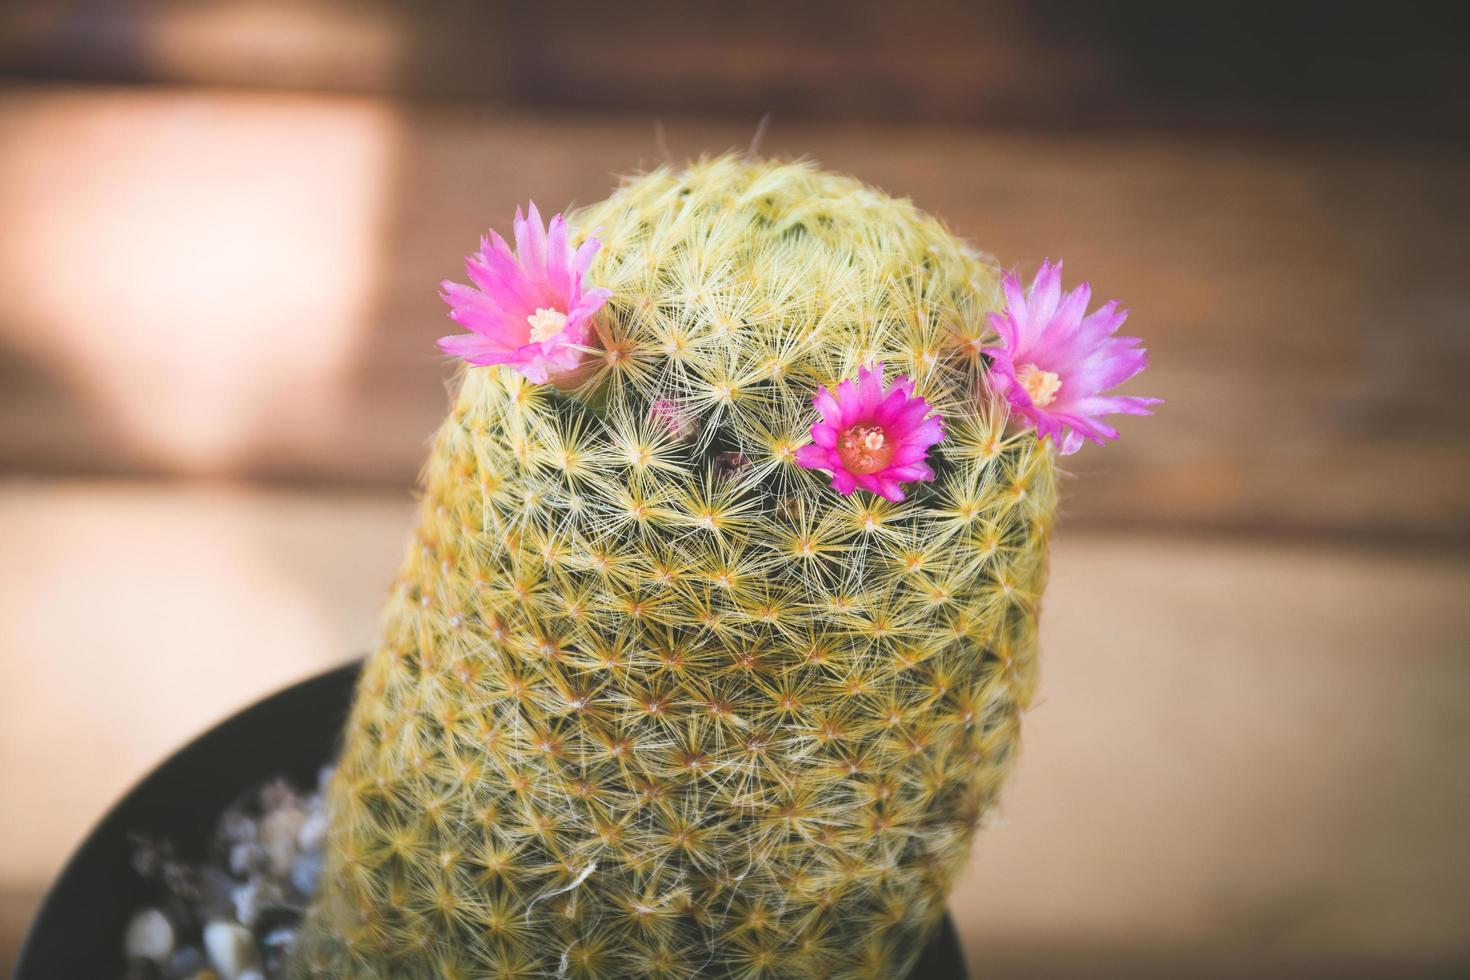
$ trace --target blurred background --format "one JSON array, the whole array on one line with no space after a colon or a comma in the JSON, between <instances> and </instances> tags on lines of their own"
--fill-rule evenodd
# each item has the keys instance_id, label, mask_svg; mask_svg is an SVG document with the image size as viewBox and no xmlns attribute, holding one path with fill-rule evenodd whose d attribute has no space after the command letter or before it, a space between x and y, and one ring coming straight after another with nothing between
<instances>
[{"instance_id":1,"label":"blurred background","mask_svg":"<svg viewBox=\"0 0 1470 980\"><path fill-rule=\"evenodd\" d=\"M551 210L602 198L620 173L747 145L768 112L765 152L809 157L913 200L1027 275L1048 255L1134 310L1128 331L1147 338L1154 365L1129 391L1168 399L1156 419L1124 421L1122 442L1072 457L1043 631L1044 683L1018 771L951 904L973 969L979 976L1432 976L1470 973L1470 148L1464 114L1470 50L1459 4L1071 2L540 3L298 0L12 0L0 7L0 971L5 968L44 888L88 828L131 783L195 733L262 694L365 651L407 531L416 470L444 407L448 365L432 344L448 327L435 285L527 197Z\"/></svg>"}]
</instances>

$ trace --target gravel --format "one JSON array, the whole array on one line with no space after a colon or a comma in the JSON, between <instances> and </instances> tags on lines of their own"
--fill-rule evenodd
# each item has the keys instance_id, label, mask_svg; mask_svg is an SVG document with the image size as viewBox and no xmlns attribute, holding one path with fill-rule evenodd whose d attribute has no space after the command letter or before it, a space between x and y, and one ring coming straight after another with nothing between
<instances>
[{"instance_id":1,"label":"gravel","mask_svg":"<svg viewBox=\"0 0 1470 980\"><path fill-rule=\"evenodd\" d=\"M121 940L127 966L121 980L282 980L300 920L316 889L321 873L326 823L324 790L332 770L322 769L315 790L302 794L283 779L275 779L249 792L218 817L207 861L193 863L180 858L173 843L134 835L133 867L155 887L154 902L134 913Z\"/></svg>"}]
</instances>

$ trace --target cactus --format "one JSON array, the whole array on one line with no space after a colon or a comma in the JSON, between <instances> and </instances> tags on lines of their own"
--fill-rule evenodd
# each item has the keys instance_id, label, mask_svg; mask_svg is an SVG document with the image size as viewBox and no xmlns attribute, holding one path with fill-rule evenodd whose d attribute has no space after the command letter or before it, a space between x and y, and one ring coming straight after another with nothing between
<instances>
[{"instance_id":1,"label":"cactus","mask_svg":"<svg viewBox=\"0 0 1470 980\"><path fill-rule=\"evenodd\" d=\"M1007 404L987 383L987 315L1003 307L999 269L909 203L805 164L724 157L632 178L606 201L569 215L568 227L603 239L589 278L612 297L593 319L590 368L566 387L535 384L505 367L468 367L426 466L419 522L386 608L382 643L363 669L333 787L326 875L295 952L297 974L328 977L903 976L917 956L1016 755L1020 716L1035 689L1037 614L1055 498L1053 446L1027 432L1007 432ZM945 438L928 453L934 479L911 484L901 503L861 490L844 496L794 460L817 418L812 395L877 364L906 377L944 419Z\"/></svg>"}]
</instances>

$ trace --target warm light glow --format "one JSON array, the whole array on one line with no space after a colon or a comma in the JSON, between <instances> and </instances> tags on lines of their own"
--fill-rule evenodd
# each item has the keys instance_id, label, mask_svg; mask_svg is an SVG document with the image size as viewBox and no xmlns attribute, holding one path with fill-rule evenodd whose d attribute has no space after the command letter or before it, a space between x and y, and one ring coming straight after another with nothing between
<instances>
[{"instance_id":1,"label":"warm light glow","mask_svg":"<svg viewBox=\"0 0 1470 980\"><path fill-rule=\"evenodd\" d=\"M220 471L267 434L274 446L306 445L324 434L338 414L355 345L373 308L395 117L380 105L359 100L207 94L93 93L35 97L15 106L0 144L0 210L7 228L0 240L0 344L17 347L96 402L97 416L148 464L200 472Z\"/></svg>"},{"instance_id":2,"label":"warm light glow","mask_svg":"<svg viewBox=\"0 0 1470 980\"><path fill-rule=\"evenodd\" d=\"M192 0L183 4L160 5L152 12L151 29L143 35L144 56L160 74L202 81L286 88L361 91L391 91L398 85L404 66L405 28L401 11L392 5L324 2L301 3L297 0Z\"/></svg>"},{"instance_id":3,"label":"warm light glow","mask_svg":"<svg viewBox=\"0 0 1470 980\"><path fill-rule=\"evenodd\" d=\"M398 560L410 509L397 499L254 492L194 484L185 489L145 483L101 484L0 484L0 676L0 841L0 882L40 888L54 873L65 852L124 789L186 739L285 682L325 668L371 646L377 607Z\"/></svg>"}]
</instances>

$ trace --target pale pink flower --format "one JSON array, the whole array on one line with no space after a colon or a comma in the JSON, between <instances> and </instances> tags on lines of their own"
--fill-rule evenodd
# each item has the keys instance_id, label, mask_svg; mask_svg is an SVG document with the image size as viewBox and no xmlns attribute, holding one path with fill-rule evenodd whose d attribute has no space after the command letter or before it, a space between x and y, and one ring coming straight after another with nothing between
<instances>
[{"instance_id":1,"label":"pale pink flower","mask_svg":"<svg viewBox=\"0 0 1470 980\"><path fill-rule=\"evenodd\" d=\"M1104 395L1106 391L1140 373L1147 365L1147 355L1138 338L1113 336L1128 316L1126 310L1118 310L1116 301L1109 301L1090 315L1085 315L1092 292L1085 282L1064 295L1061 290L1061 261L1053 265L1044 261L1029 290L1023 294L1018 278L1008 274L1002 281L1007 303L1004 313L990 314L990 322L1000 337L1001 345L981 350L991 358L990 379L993 389L1004 395L1012 407L1035 426L1039 438L1054 438L1062 455L1074 453L1086 438L1101 444L1118 436L1117 430L1099 420L1100 416L1118 413L1148 416L1161 399Z\"/></svg>"},{"instance_id":2,"label":"pale pink flower","mask_svg":"<svg viewBox=\"0 0 1470 980\"><path fill-rule=\"evenodd\" d=\"M513 223L516 252L493 230L481 242L481 251L466 257L466 271L474 287L443 281L441 296L452 308L450 318L470 332L438 339L440 349L476 365L509 364L533 382L545 383L549 377L573 372L581 362L588 339L588 319L607 302L611 291L601 288L584 289L583 279L601 241L590 237L573 253L562 214L556 214L545 229L533 202L526 218L518 208Z\"/></svg>"},{"instance_id":3,"label":"pale pink flower","mask_svg":"<svg viewBox=\"0 0 1470 980\"><path fill-rule=\"evenodd\" d=\"M923 398L913 395L913 382L905 376L896 377L890 387L883 384L883 364L860 370L857 382L842 380L834 393L822 387L813 402L823 418L811 427L812 443L797 450L796 460L801 467L831 471L833 488L847 496L860 487L894 502L904 500L903 482L932 480L934 475L926 462L928 448L944 438L942 421Z\"/></svg>"}]
</instances>

